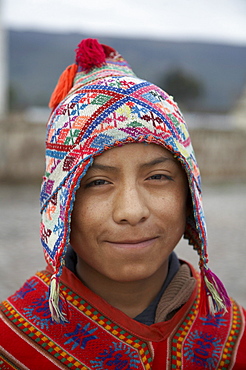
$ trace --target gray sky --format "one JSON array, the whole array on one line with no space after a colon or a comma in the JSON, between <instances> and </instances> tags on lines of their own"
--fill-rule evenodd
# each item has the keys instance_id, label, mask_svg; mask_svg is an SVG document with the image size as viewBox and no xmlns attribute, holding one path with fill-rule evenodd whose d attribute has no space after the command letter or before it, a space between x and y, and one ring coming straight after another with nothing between
<instances>
[{"instance_id":1,"label":"gray sky","mask_svg":"<svg viewBox=\"0 0 246 370\"><path fill-rule=\"evenodd\" d=\"M118 36L125 36L183 40L191 40L219 42L246 45L246 0L117 0L1 0L2 4L2 13L4 25L16 29L30 29L59 32L80 32Z\"/></svg>"}]
</instances>

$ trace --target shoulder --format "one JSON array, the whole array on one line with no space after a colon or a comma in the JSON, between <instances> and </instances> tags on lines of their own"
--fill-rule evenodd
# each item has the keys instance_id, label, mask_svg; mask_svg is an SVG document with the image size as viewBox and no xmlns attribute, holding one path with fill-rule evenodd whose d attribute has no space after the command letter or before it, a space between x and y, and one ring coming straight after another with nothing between
<instances>
[{"instance_id":1,"label":"shoulder","mask_svg":"<svg viewBox=\"0 0 246 370\"><path fill-rule=\"evenodd\" d=\"M24 283L20 289L10 296L0 304L0 310L2 321L2 325L7 323L11 326L13 324L18 327L18 321L21 320L22 315L25 316L30 316L32 311L37 307L48 303L49 283L49 277L50 273L47 271L40 271L42 272L37 272L37 274L31 277Z\"/></svg>"},{"instance_id":2,"label":"shoulder","mask_svg":"<svg viewBox=\"0 0 246 370\"><path fill-rule=\"evenodd\" d=\"M191 370L195 363L201 363L206 369L213 358L213 368L219 368L239 370L245 368L246 360L246 329L245 325L246 319L246 311L242 306L231 298L231 305L226 313L220 312L214 314L204 315L202 308L202 303L200 293L200 274L188 263L191 272L191 276L196 279L199 288L190 310L183 321L172 339L172 345L174 349L177 343L183 348L183 360Z\"/></svg>"},{"instance_id":3,"label":"shoulder","mask_svg":"<svg viewBox=\"0 0 246 370\"><path fill-rule=\"evenodd\" d=\"M41 327L48 324L47 320L51 319L47 315L49 308L48 302L49 286L48 288L50 274L46 271L42 271L31 277L26 281L19 290L2 302L0 304L0 345L2 358L0 357L2 362L5 358L9 359L8 354L11 354L11 357L20 358L25 357L22 353L25 349L29 351L31 347L28 344L28 339L32 334L34 325L39 323Z\"/></svg>"},{"instance_id":4,"label":"shoulder","mask_svg":"<svg viewBox=\"0 0 246 370\"><path fill-rule=\"evenodd\" d=\"M245 324L246 320L246 309L242 307L239 305L237 305L238 309L240 313L240 317L234 322L234 330L232 338L232 342L233 341L235 337L235 333L238 337L238 343L237 347L238 347L237 351L235 355L235 364L233 368L233 369L238 370L245 368L246 360L246 350L245 352L246 344L246 328Z\"/></svg>"},{"instance_id":5,"label":"shoulder","mask_svg":"<svg viewBox=\"0 0 246 370\"><path fill-rule=\"evenodd\" d=\"M40 295L41 290L42 291L47 291L47 288L49 284L49 278L51 275L48 271L45 270L38 272L33 276L26 280L22 286L13 294L6 299L2 304L7 301L15 302L19 301L20 302L25 303L31 299L36 295Z\"/></svg>"}]
</instances>

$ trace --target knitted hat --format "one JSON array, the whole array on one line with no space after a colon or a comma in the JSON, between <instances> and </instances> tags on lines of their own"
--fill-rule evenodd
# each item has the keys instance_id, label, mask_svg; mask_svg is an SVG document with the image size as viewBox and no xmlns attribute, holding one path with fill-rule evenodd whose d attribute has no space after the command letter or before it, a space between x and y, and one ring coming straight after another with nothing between
<instances>
[{"instance_id":1,"label":"knitted hat","mask_svg":"<svg viewBox=\"0 0 246 370\"><path fill-rule=\"evenodd\" d=\"M68 67L61 76L50 100L50 106L53 110L47 125L46 148L46 168L41 191L41 239L46 260L53 270L50 288L50 307L52 318L58 322L66 319L59 296L59 280L64 263L64 257L69 244L71 215L76 192L81 179L92 164L95 156L113 147L129 143L154 143L168 149L181 164L187 175L193 206L193 211L187 219L184 236L198 253L202 285L201 289L204 312L225 310L230 303L225 289L220 281L208 267L206 226L202 207L199 171L185 121L172 97L158 87L137 77L120 54L110 47L100 44L94 39L86 39L81 42L76 50L76 63Z\"/></svg>"}]
</instances>

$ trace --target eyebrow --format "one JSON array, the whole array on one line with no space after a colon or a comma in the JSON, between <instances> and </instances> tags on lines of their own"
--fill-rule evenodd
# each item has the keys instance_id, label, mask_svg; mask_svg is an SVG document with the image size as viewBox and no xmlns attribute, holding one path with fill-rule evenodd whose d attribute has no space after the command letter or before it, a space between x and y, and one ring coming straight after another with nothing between
<instances>
[{"instance_id":1,"label":"eyebrow","mask_svg":"<svg viewBox=\"0 0 246 370\"><path fill-rule=\"evenodd\" d=\"M176 163L176 160L173 158L161 156L161 157L156 158L153 160L149 162L142 164L141 167L149 167L153 166L157 164L163 163L167 161L173 161L171 162Z\"/></svg>"},{"instance_id":2,"label":"eyebrow","mask_svg":"<svg viewBox=\"0 0 246 370\"><path fill-rule=\"evenodd\" d=\"M117 167L106 165L95 163L94 162L91 168L92 169L96 170L111 171L117 171Z\"/></svg>"},{"instance_id":3,"label":"eyebrow","mask_svg":"<svg viewBox=\"0 0 246 370\"><path fill-rule=\"evenodd\" d=\"M173 158L171 158L162 156L157 158L156 158L148 162L141 164L140 168L146 168L154 166L158 164L163 163L167 161L171 161L176 164L176 160ZM95 170L100 170L107 171L111 172L116 171L119 169L116 167L107 165L96 163L95 162L91 168Z\"/></svg>"}]
</instances>

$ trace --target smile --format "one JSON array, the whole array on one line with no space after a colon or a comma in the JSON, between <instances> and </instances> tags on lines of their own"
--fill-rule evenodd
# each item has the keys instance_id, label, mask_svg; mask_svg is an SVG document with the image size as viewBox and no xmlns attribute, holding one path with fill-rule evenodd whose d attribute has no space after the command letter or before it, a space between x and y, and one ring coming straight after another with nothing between
<instances>
[{"instance_id":1,"label":"smile","mask_svg":"<svg viewBox=\"0 0 246 370\"><path fill-rule=\"evenodd\" d=\"M158 237L153 237L155 238L151 238L139 240L128 240L117 242L119 241L113 242L107 242L110 244L114 247L124 249L142 249L150 246L154 243L157 238Z\"/></svg>"}]
</instances>

